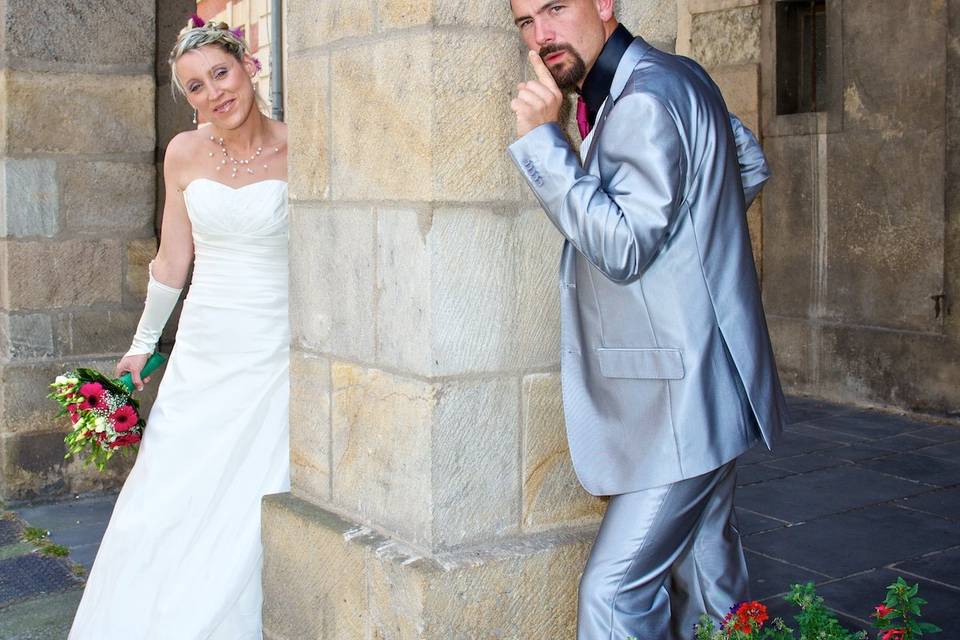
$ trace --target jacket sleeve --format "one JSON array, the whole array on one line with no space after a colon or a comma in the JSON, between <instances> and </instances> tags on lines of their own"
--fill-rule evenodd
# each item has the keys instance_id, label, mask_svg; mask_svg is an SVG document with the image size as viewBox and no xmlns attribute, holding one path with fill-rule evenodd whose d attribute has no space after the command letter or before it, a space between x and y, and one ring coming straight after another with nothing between
<instances>
[{"instance_id":1,"label":"jacket sleeve","mask_svg":"<svg viewBox=\"0 0 960 640\"><path fill-rule=\"evenodd\" d=\"M638 93L623 97L614 105L604 124L601 150L604 165L612 167L605 185L597 177L586 172L556 123L541 125L511 144L509 151L552 222L585 258L613 281L624 282L639 277L659 252L677 215L686 171L683 149L675 122L661 102L654 96Z\"/></svg>"},{"instance_id":2,"label":"jacket sleeve","mask_svg":"<svg viewBox=\"0 0 960 640\"><path fill-rule=\"evenodd\" d=\"M754 135L732 112L729 117L736 145L746 208L749 208L771 175L762 148Z\"/></svg>"}]
</instances>

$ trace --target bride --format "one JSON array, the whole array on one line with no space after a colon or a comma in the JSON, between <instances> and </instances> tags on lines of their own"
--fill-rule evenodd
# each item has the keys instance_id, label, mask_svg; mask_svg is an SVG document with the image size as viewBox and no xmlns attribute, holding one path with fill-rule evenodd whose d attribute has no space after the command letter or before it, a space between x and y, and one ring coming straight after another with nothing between
<instances>
[{"instance_id":1,"label":"bride","mask_svg":"<svg viewBox=\"0 0 960 640\"><path fill-rule=\"evenodd\" d=\"M130 350L117 365L117 375L130 370L139 389L143 386L139 373L155 346L195 260L190 290L183 306L175 345L150 416L136 462L118 498L69 635L69 640L244 640L261 638L261 582L260 497L289 489L288 434L289 356L286 161L286 127L259 112L252 80L259 67L241 36L223 24L199 24L195 17L181 33L170 56L175 86L210 126L177 135L168 146L164 167L166 195L159 252L151 265L145 308Z\"/></svg>"}]
</instances>

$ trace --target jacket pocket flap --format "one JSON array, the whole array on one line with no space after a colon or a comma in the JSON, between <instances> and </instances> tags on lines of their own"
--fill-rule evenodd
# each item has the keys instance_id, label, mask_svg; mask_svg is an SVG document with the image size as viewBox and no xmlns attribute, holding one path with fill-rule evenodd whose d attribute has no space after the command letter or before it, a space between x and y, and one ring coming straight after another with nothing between
<instances>
[{"instance_id":1,"label":"jacket pocket flap","mask_svg":"<svg viewBox=\"0 0 960 640\"><path fill-rule=\"evenodd\" d=\"M682 379L684 375L682 355L679 349L621 349L597 348L597 354L601 373L604 377L613 378L652 379Z\"/></svg>"}]
</instances>

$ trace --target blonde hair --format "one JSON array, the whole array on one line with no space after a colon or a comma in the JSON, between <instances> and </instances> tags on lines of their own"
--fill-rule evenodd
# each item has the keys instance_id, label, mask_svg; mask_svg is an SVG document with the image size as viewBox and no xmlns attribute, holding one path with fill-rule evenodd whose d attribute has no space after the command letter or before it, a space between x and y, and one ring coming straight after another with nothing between
<instances>
[{"instance_id":1,"label":"blonde hair","mask_svg":"<svg viewBox=\"0 0 960 640\"><path fill-rule=\"evenodd\" d=\"M191 17L186 28L182 29L175 44L169 56L174 94L178 92L186 96L186 91L179 79L176 72L175 64L184 54L208 45L215 45L242 63L245 55L250 55L250 50L242 35L242 29L231 30L227 24L222 22L208 22L199 26L194 26L199 18Z\"/></svg>"}]
</instances>

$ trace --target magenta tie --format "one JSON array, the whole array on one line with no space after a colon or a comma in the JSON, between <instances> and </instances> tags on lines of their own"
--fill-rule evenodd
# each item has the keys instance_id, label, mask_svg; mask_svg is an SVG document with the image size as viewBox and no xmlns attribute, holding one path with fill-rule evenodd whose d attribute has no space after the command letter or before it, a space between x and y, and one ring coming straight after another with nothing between
<instances>
[{"instance_id":1,"label":"magenta tie","mask_svg":"<svg viewBox=\"0 0 960 640\"><path fill-rule=\"evenodd\" d=\"M578 97L576 116L579 132L582 139L586 138L591 128L588 116L588 110L586 102L584 101L582 97Z\"/></svg>"}]
</instances>

